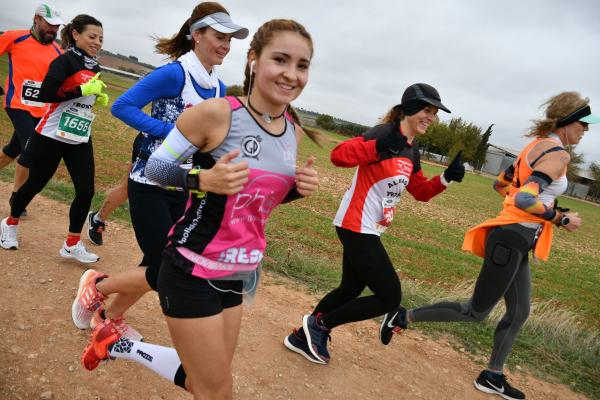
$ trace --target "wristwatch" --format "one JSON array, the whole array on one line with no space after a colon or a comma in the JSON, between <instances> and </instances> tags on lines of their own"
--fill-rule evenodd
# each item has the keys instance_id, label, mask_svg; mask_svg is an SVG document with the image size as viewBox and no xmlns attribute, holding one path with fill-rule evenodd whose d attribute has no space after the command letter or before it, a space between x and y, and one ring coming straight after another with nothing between
<instances>
[{"instance_id":1,"label":"wristwatch","mask_svg":"<svg viewBox=\"0 0 600 400\"><path fill-rule=\"evenodd\" d=\"M194 193L197 197L201 198L205 197L206 194L207 193L199 190L200 183L199 178L199 173L201 169L200 167L193 167L186 176L186 187L190 193Z\"/></svg>"},{"instance_id":2,"label":"wristwatch","mask_svg":"<svg viewBox=\"0 0 600 400\"><path fill-rule=\"evenodd\" d=\"M190 190L191 191L198 191L199 189L199 175L198 175L201 169L198 167L194 167L190 170L189 170L186 176L186 189Z\"/></svg>"},{"instance_id":3,"label":"wristwatch","mask_svg":"<svg viewBox=\"0 0 600 400\"><path fill-rule=\"evenodd\" d=\"M560 226L564 226L563 227L569 224L570 223L570 219L567 215L563 215L560 221Z\"/></svg>"}]
</instances>

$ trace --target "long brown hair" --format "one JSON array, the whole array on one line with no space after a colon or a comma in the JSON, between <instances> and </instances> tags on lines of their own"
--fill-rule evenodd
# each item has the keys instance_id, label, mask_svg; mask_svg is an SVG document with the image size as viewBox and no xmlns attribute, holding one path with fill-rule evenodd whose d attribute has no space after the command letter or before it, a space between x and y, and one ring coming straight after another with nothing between
<instances>
[{"instance_id":1,"label":"long brown hair","mask_svg":"<svg viewBox=\"0 0 600 400\"><path fill-rule=\"evenodd\" d=\"M195 7L192 12L191 17L184 22L177 34L170 38L161 38L155 37L156 42L155 51L160 54L164 54L168 56L172 59L176 59L183 55L194 48L194 39L188 39L190 26L197 21L213 13L222 12L229 15L229 12L220 4L216 2L202 2ZM202 31L208 28L205 27L198 30Z\"/></svg>"},{"instance_id":2,"label":"long brown hair","mask_svg":"<svg viewBox=\"0 0 600 400\"><path fill-rule=\"evenodd\" d=\"M404 118L404 114L401 106L400 105L396 105L389 110L381 120L382 124L394 122L394 123L398 123Z\"/></svg>"},{"instance_id":3,"label":"long brown hair","mask_svg":"<svg viewBox=\"0 0 600 400\"><path fill-rule=\"evenodd\" d=\"M529 137L546 137L550 133L556 129L556 122L577 110L586 106L589 102L589 98L584 98L577 92L563 92L552 97L541 105L540 107L546 106L545 114L545 118L531 121L535 124L531 128L531 132L525 135Z\"/></svg>"},{"instance_id":4,"label":"long brown hair","mask_svg":"<svg viewBox=\"0 0 600 400\"><path fill-rule=\"evenodd\" d=\"M273 19L263 24L254 35L247 54L254 52L257 58L261 55L263 50L271 41L276 33L283 32L292 32L297 33L307 40L310 48L311 58L314 51L312 39L310 35L303 25L293 20L285 19ZM312 140L318 145L322 147L323 136L317 131L303 127L300 119L294 108L290 105L288 105L287 111L296 123L307 135ZM243 92L248 96L251 89L250 82L254 80L254 76L250 77L250 65L246 63L244 75Z\"/></svg>"},{"instance_id":5,"label":"long brown hair","mask_svg":"<svg viewBox=\"0 0 600 400\"><path fill-rule=\"evenodd\" d=\"M79 33L84 33L86 25L93 25L97 26L102 27L102 23L93 17L85 14L80 14L73 18L73 20L64 26L61 31L61 47L65 49L72 46L75 46L75 40L71 31L75 30Z\"/></svg>"}]
</instances>

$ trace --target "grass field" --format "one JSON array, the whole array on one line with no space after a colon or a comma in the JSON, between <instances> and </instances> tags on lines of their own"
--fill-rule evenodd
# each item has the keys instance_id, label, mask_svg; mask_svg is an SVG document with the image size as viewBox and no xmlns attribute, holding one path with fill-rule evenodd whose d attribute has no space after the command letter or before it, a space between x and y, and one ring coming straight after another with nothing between
<instances>
[{"instance_id":1,"label":"grass field","mask_svg":"<svg viewBox=\"0 0 600 400\"><path fill-rule=\"evenodd\" d=\"M509 361L509 368L526 369L549 380L557 380L593 397L600 398L600 271L600 206L574 199L560 198L561 206L580 212L583 222L582 228L573 234L557 229L552 255L548 263L532 266L534 307L530 318L518 340ZM404 303L410 307L446 298L467 298L479 271L480 259L460 251L463 235L468 228L496 214L501 207L501 198L491 189L491 177L469 174L461 184L454 184L444 193L428 203L417 203L408 194L402 200L392 228L382 238L402 279ZM265 267L305 283L310 291L323 292L336 286L340 280L341 248L331 222L343 193L350 182L354 170L334 168L328 160L332 144L322 149L305 139L300 149L300 161L313 154L317 157L316 165L321 177L320 191L311 198L279 207L273 214L267 230L269 242ZM93 131L96 162L96 205L102 200L104 191L118 182L126 173L132 140L136 132L111 116L108 108L94 108L97 114ZM450 335L458 346L479 357L486 357L491 347L494 324L502 311L498 310L487 324L422 324L417 327L435 337ZM62 166L44 194L67 203L73 194L66 170ZM131 82L109 74L103 74L112 102ZM0 143L5 144L13 131L6 113L0 113ZM428 176L441 173L442 167L424 164L424 172ZM12 167L0 172L0 180L12 181ZM6 57L0 59L0 76L3 82L6 75ZM128 213L125 205L115 217L128 223ZM343 138L327 133L333 140Z\"/></svg>"}]
</instances>

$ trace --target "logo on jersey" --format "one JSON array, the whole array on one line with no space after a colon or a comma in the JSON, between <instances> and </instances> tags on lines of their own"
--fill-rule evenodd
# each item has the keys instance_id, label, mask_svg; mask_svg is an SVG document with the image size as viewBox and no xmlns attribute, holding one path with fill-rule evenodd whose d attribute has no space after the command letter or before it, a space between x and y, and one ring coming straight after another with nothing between
<instances>
[{"instance_id":1,"label":"logo on jersey","mask_svg":"<svg viewBox=\"0 0 600 400\"><path fill-rule=\"evenodd\" d=\"M408 177L411 175L413 167L412 163L408 161L406 161L402 159L397 159L396 161L397 173L404 176Z\"/></svg>"},{"instance_id":2,"label":"logo on jersey","mask_svg":"<svg viewBox=\"0 0 600 400\"><path fill-rule=\"evenodd\" d=\"M241 149L244 156L245 157L253 158L258 159L258 155L260 154L261 150L261 143L262 138L259 136L247 136L242 139L241 145Z\"/></svg>"}]
</instances>

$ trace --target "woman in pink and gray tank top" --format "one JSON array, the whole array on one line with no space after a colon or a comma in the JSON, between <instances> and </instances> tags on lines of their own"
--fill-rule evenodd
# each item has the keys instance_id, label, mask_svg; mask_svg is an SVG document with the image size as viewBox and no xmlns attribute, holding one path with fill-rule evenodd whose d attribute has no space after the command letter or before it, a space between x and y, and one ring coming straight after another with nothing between
<instances>
[{"instance_id":1,"label":"woman in pink and gray tank top","mask_svg":"<svg viewBox=\"0 0 600 400\"><path fill-rule=\"evenodd\" d=\"M123 338L110 319L97 326L83 356L84 362L91 363L108 358L123 358L137 361L188 390L198 399L232 399L231 364L241 324L243 282L255 278L265 247L265 225L272 210L279 204L313 194L318 187L318 177L310 159L301 167L296 167L298 141L303 131L288 111L290 102L299 96L308 80L308 73L313 50L311 37L302 25L292 20L273 20L264 24L253 37L247 57L245 89L248 97L207 100L185 111L158 150L151 155L146 166L146 176L160 185L186 188L190 192L184 215L171 229L158 278L158 290L161 304L176 350ZM190 171L178 167L191 156L195 167Z\"/></svg>"}]
</instances>

